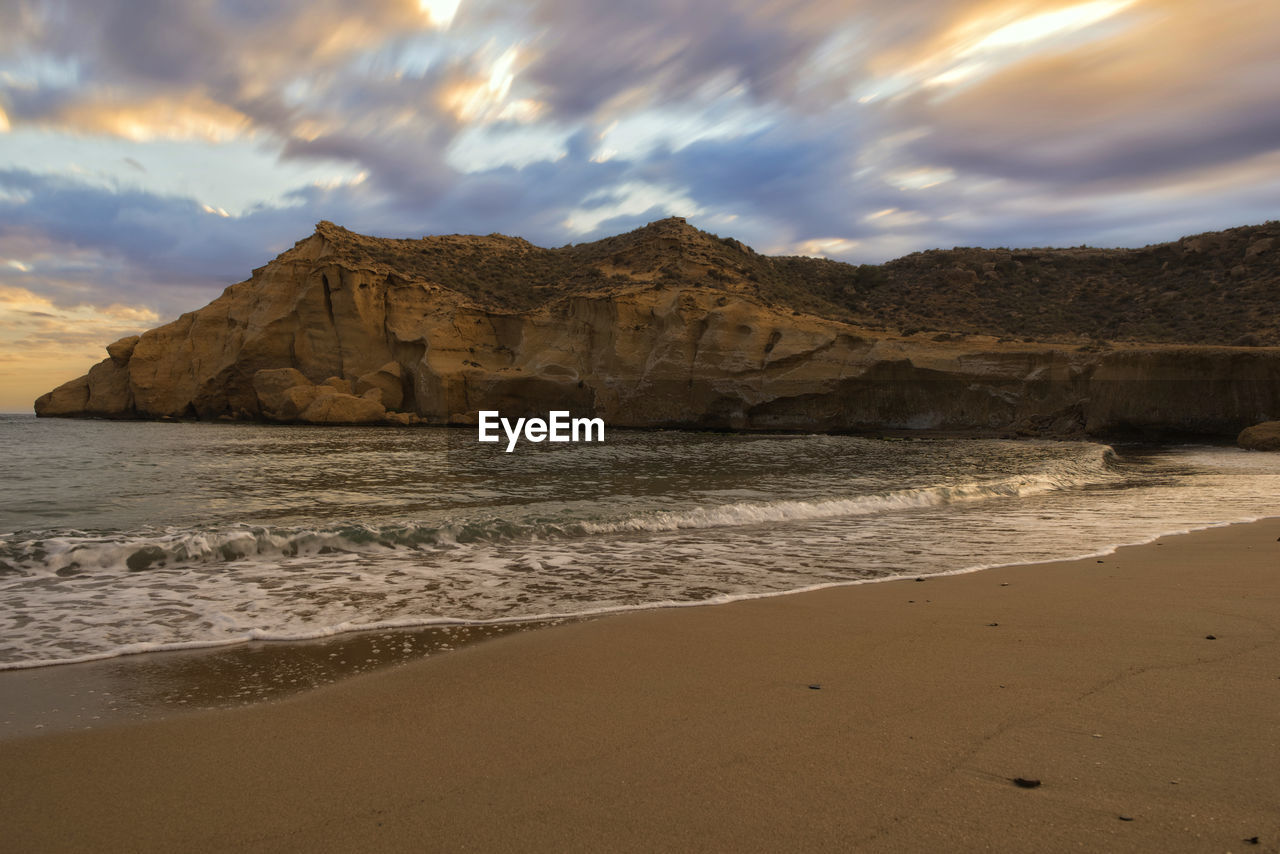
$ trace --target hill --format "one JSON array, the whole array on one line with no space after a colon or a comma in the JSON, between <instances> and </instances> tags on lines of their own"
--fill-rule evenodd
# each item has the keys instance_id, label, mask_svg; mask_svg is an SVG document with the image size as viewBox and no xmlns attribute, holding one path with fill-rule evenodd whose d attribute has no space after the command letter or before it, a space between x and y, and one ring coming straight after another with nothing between
<instances>
[{"instance_id":1,"label":"hill","mask_svg":"<svg viewBox=\"0 0 1280 854\"><path fill-rule=\"evenodd\" d=\"M1252 346L1280 344L1280 221L1197 235L1138 249L961 249L921 251L881 265L854 265L819 258L763 256L736 240L698 230L679 218L668 218L623 235L557 249L540 248L521 239L495 235L480 237L453 235L400 240L364 237L324 222L317 228L334 242L343 260L437 283L498 311L525 311L564 295L604 291L624 285L659 284L712 288L750 296L770 305L884 330L949 332L1042 341L1107 340L1126 342Z\"/></svg>"},{"instance_id":2,"label":"hill","mask_svg":"<svg viewBox=\"0 0 1280 854\"><path fill-rule=\"evenodd\" d=\"M920 253L875 267L808 258L772 258L671 217L618 237L550 250L513 237L448 235L402 240L363 236L328 223L201 309L107 347L108 359L36 401L39 416L248 420L306 423L474 424L481 409L519 418L559 410L602 417L610 426L830 431L941 431L988 435L1233 436L1249 424L1280 418L1280 348L1275 348L1278 300L1274 224L1200 236L1146 249L949 250Z\"/></svg>"}]
</instances>

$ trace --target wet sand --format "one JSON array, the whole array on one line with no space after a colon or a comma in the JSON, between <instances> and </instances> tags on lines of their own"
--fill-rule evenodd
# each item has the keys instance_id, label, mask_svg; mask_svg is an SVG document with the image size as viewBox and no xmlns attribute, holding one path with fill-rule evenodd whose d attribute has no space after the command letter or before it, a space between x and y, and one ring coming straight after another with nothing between
<instances>
[{"instance_id":1,"label":"wet sand","mask_svg":"<svg viewBox=\"0 0 1280 854\"><path fill-rule=\"evenodd\" d=\"M1103 558L842 588L714 607L633 613L507 636L271 702L140 723L0 741L0 850L102 850L849 851L1278 851L1280 840L1280 519L1162 539Z\"/></svg>"},{"instance_id":2,"label":"wet sand","mask_svg":"<svg viewBox=\"0 0 1280 854\"><path fill-rule=\"evenodd\" d=\"M166 719L192 712L247 705L283 698L345 679L433 656L447 654L466 646L512 633L564 624L567 619L470 625L436 625L410 629L362 631L302 642L252 642L211 648L155 652L57 666L0 671L0 739L71 730L90 730L122 723Z\"/></svg>"}]
</instances>

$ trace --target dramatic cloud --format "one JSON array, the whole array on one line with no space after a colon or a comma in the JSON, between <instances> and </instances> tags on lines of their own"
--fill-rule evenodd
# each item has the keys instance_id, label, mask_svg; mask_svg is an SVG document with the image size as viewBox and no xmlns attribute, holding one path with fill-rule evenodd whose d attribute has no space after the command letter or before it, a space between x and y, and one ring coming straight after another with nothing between
<instances>
[{"instance_id":1,"label":"dramatic cloud","mask_svg":"<svg viewBox=\"0 0 1280 854\"><path fill-rule=\"evenodd\" d=\"M166 318L200 304L309 232L319 218L386 235L503 231L549 246L587 240L672 213L762 248L872 262L933 245L1138 244L1275 217L1280 183L1280 6L1258 0L1018 0L721 0L630 3L589 0L374 0L359 5L332 0L14 0L0 7L0 285L55 309L5 310L7 361L65 342L65 354L83 354L84 310L120 318L121 307ZM26 404L0 383L0 409Z\"/></svg>"}]
</instances>

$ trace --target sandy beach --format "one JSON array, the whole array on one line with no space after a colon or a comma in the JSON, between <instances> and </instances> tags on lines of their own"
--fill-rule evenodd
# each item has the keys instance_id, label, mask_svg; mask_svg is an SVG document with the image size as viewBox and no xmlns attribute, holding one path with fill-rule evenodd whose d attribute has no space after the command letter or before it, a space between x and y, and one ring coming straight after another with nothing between
<instances>
[{"instance_id":1,"label":"sandy beach","mask_svg":"<svg viewBox=\"0 0 1280 854\"><path fill-rule=\"evenodd\" d=\"M511 635L273 702L150 722L0 741L0 848L6 851L703 850L728 851L1280 851L1280 519L1161 539L1100 558L848 587L712 607L640 612Z\"/></svg>"}]
</instances>

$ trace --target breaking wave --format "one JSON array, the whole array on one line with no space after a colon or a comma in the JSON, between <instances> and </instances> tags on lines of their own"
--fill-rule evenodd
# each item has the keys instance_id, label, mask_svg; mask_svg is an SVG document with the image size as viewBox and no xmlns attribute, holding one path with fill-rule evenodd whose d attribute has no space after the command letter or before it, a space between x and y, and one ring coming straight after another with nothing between
<instances>
[{"instance_id":1,"label":"breaking wave","mask_svg":"<svg viewBox=\"0 0 1280 854\"><path fill-rule=\"evenodd\" d=\"M44 537L12 535L0 543L0 573L76 575L101 570L144 572L151 569L340 554L370 556L445 549L467 544L530 542L635 533L657 533L693 529L720 528L863 516L997 498L1017 498L1097 483L1110 476L1115 453L1102 447L1095 461L1071 464L1051 473L888 491L883 493L812 500L782 500L709 505L671 511L649 510L611 519L514 520L494 517L441 523L343 524L326 527L237 525L208 530L170 529L141 533L76 532Z\"/></svg>"}]
</instances>

